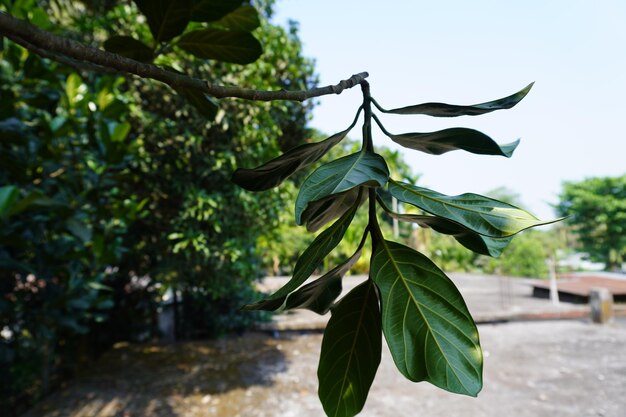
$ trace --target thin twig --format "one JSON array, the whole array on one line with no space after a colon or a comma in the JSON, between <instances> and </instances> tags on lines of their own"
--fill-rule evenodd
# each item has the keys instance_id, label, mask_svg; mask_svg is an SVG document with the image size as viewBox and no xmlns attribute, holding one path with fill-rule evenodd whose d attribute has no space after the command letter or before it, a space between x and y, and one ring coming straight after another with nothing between
<instances>
[{"instance_id":1,"label":"thin twig","mask_svg":"<svg viewBox=\"0 0 626 417\"><path fill-rule=\"evenodd\" d=\"M144 78L148 78L160 81L174 88L190 88L195 89L217 98L231 97L259 101L286 100L301 101L320 96L332 94L339 94L346 89L359 85L369 74L364 72L355 75L334 85L298 91L274 90L257 90L211 84L204 80L166 70L153 64L144 63L99 49L91 47L79 42L53 34L0 11L0 33L18 44L36 53L61 63L75 66L80 66L99 72L116 72L135 75Z\"/></svg>"}]
</instances>

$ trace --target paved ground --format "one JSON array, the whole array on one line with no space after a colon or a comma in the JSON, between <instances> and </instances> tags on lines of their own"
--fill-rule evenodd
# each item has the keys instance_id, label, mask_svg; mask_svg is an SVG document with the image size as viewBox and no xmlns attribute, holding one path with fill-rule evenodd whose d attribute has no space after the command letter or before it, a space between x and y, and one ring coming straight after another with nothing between
<instances>
[{"instance_id":1,"label":"paved ground","mask_svg":"<svg viewBox=\"0 0 626 417\"><path fill-rule=\"evenodd\" d=\"M286 335L276 338L261 333L217 342L189 343L166 346L121 346L107 354L95 367L23 417L132 417L136 416L183 417L317 417L323 414L316 395L317 384L316 369L321 339L320 334ZM386 350L362 417L426 416L431 417L624 417L626 408L626 322L603 326L580 321L566 320L479 325L485 356L484 388L477 399L450 394L423 383L416 384L406 381L396 370Z\"/></svg>"},{"instance_id":2,"label":"paved ground","mask_svg":"<svg viewBox=\"0 0 626 417\"><path fill-rule=\"evenodd\" d=\"M272 416L315 417L323 415L316 393L317 387L316 370L322 334L274 331L274 337L267 333L254 333L218 341L184 343L169 345L120 345L108 353L94 366L29 412L23 417L188 417L267 417ZM586 320L561 320L525 321L478 325L485 356L484 388L477 399L450 394L425 383L415 384L405 380L396 370L388 352L383 348L383 359L362 416L368 417L403 416L454 417L589 417L593 416L622 417L626 416L626 318L621 317L614 324L603 326L591 324ZM528 314L542 317L548 314L565 315L585 307L569 305L554 307L549 301L529 298L529 289L520 282L460 275L453 277L461 289L473 314L491 318L500 316L519 317ZM348 286L359 281L350 277Z\"/></svg>"},{"instance_id":3,"label":"paved ground","mask_svg":"<svg viewBox=\"0 0 626 417\"><path fill-rule=\"evenodd\" d=\"M511 321L544 318L564 318L588 315L589 307L585 305L566 303L554 305L547 300L532 297L532 287L528 284L533 281L518 278L464 274L448 274L462 294L475 321L480 323L502 321ZM323 329L330 315L320 316L306 310L296 310L275 316L272 323L262 326L263 330L286 330ZM272 277L264 279L259 288L268 292L273 292L282 286L288 281L287 277ZM343 279L344 294L363 281L366 276L351 276Z\"/></svg>"}]
</instances>

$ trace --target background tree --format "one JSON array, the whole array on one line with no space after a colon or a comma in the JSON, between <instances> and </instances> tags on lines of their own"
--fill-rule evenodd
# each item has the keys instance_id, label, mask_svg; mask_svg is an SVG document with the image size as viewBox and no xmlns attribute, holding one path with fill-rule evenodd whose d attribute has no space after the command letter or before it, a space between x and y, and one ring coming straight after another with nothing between
<instances>
[{"instance_id":1,"label":"background tree","mask_svg":"<svg viewBox=\"0 0 626 417\"><path fill-rule=\"evenodd\" d=\"M577 182L565 182L560 196L560 201L556 208L560 215L569 217L567 221L572 227L573 231L578 237L580 249L588 254L591 260L605 263L606 270L619 270L624 262L626 254L626 175L618 177L610 177L590 178Z\"/></svg>"}]
</instances>

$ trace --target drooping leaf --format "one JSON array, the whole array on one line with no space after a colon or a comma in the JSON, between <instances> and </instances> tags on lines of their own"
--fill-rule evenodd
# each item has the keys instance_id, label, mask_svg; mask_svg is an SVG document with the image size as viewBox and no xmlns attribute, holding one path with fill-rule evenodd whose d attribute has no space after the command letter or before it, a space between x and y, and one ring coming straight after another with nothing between
<instances>
[{"instance_id":1,"label":"drooping leaf","mask_svg":"<svg viewBox=\"0 0 626 417\"><path fill-rule=\"evenodd\" d=\"M367 151L360 151L325 164L316 169L304 182L301 187L296 200L295 209L296 224L302 225L302 214L310 202L319 200L328 196L341 193L361 185L379 187L384 186L389 178L389 172L384 159L380 155Z\"/></svg>"},{"instance_id":2,"label":"drooping leaf","mask_svg":"<svg viewBox=\"0 0 626 417\"><path fill-rule=\"evenodd\" d=\"M461 149L475 154L492 155L501 155L509 158L519 143L519 139L511 143L507 144L499 145L488 136L483 133L476 130L464 128L451 128L439 131L426 133L418 133L392 134L383 129L386 135L395 142L407 148L418 150L429 154L438 155L451 151Z\"/></svg>"},{"instance_id":3,"label":"drooping leaf","mask_svg":"<svg viewBox=\"0 0 626 417\"><path fill-rule=\"evenodd\" d=\"M247 32L250 32L260 26L260 19L257 10L252 6L248 5L244 5L231 12L216 22L220 26L232 30Z\"/></svg>"},{"instance_id":4,"label":"drooping leaf","mask_svg":"<svg viewBox=\"0 0 626 417\"><path fill-rule=\"evenodd\" d=\"M177 86L176 91L187 100L190 104L194 106L198 112L208 120L214 120L219 109L219 104L215 99L198 90L192 88L178 87Z\"/></svg>"},{"instance_id":5,"label":"drooping leaf","mask_svg":"<svg viewBox=\"0 0 626 417\"><path fill-rule=\"evenodd\" d=\"M305 224L308 232L315 232L328 223L342 215L354 205L358 198L360 198L359 206L367 199L367 193L361 192L364 187L358 187L339 194L335 194L319 200L310 203L302 214L302 224Z\"/></svg>"},{"instance_id":6,"label":"drooping leaf","mask_svg":"<svg viewBox=\"0 0 626 417\"><path fill-rule=\"evenodd\" d=\"M1 187L0 188L0 219L8 215L11 211L13 205L16 201L19 196L19 190L16 186L12 185L6 185Z\"/></svg>"},{"instance_id":7,"label":"drooping leaf","mask_svg":"<svg viewBox=\"0 0 626 417\"><path fill-rule=\"evenodd\" d=\"M331 307L336 298L341 294L342 289L342 285L341 281L343 277L356 263L360 257L362 249L368 234L365 232L357 251L348 259L318 279L304 286L287 296L284 305L285 310L301 308L308 309L321 315L325 314Z\"/></svg>"},{"instance_id":8,"label":"drooping leaf","mask_svg":"<svg viewBox=\"0 0 626 417\"><path fill-rule=\"evenodd\" d=\"M122 56L142 62L152 62L154 55L154 50L142 42L130 36L112 36L104 42L104 47L107 51L118 54Z\"/></svg>"},{"instance_id":9,"label":"drooping leaf","mask_svg":"<svg viewBox=\"0 0 626 417\"><path fill-rule=\"evenodd\" d=\"M338 245L353 219L358 207L357 203L354 206L332 225L317 236L311 244L300 256L294 268L292 278L282 287L268 298L243 307L244 310L276 310L282 306L287 296L305 282L311 275L326 256Z\"/></svg>"},{"instance_id":10,"label":"drooping leaf","mask_svg":"<svg viewBox=\"0 0 626 417\"><path fill-rule=\"evenodd\" d=\"M319 388L318 394L327 416L336 417L353 417L362 410L381 359L381 318L375 286L369 279L349 292L332 311L332 315L324 332L318 369Z\"/></svg>"},{"instance_id":11,"label":"drooping leaf","mask_svg":"<svg viewBox=\"0 0 626 417\"><path fill-rule=\"evenodd\" d=\"M448 196L432 190L401 182L389 180L388 190L395 198L406 203L411 204L429 213L455 222L475 232L485 236L500 238L511 236L530 227L552 223L559 220L542 221L525 211L515 206L477 194L468 193L456 196Z\"/></svg>"},{"instance_id":12,"label":"drooping leaf","mask_svg":"<svg viewBox=\"0 0 626 417\"><path fill-rule=\"evenodd\" d=\"M417 114L422 114L437 117L449 117L482 115L496 110L507 109L511 108L521 101L527 95L534 83L531 83L523 89L512 95L496 100L473 105L453 105L435 102L431 103L426 103L387 110L381 107L377 102L373 100L374 103L379 110L386 113L410 115Z\"/></svg>"},{"instance_id":13,"label":"drooping leaf","mask_svg":"<svg viewBox=\"0 0 626 417\"><path fill-rule=\"evenodd\" d=\"M242 0L191 0L191 10L190 17L192 21L199 22L212 22L217 21L234 11L242 5Z\"/></svg>"},{"instance_id":14,"label":"drooping leaf","mask_svg":"<svg viewBox=\"0 0 626 417\"><path fill-rule=\"evenodd\" d=\"M262 53L262 47L256 38L247 32L234 31L214 29L202 29L186 33L180 37L176 43L177 46L197 57L205 59L212 59L240 64L247 64L253 62L259 58Z\"/></svg>"},{"instance_id":15,"label":"drooping leaf","mask_svg":"<svg viewBox=\"0 0 626 417\"><path fill-rule=\"evenodd\" d=\"M415 250L391 241L379 240L371 261L371 276L380 289L382 309L382 328L396 366L404 376L413 381L427 381L448 391L475 397L482 388L482 373L483 361L477 328L460 293L450 279L425 256Z\"/></svg>"},{"instance_id":16,"label":"drooping leaf","mask_svg":"<svg viewBox=\"0 0 626 417\"><path fill-rule=\"evenodd\" d=\"M146 17L149 27L153 37L157 43L166 42L183 33L190 20L190 4L189 0L134 0L142 14Z\"/></svg>"},{"instance_id":17,"label":"drooping leaf","mask_svg":"<svg viewBox=\"0 0 626 417\"><path fill-rule=\"evenodd\" d=\"M320 142L304 144L295 147L286 152L282 155L254 169L238 169L233 173L232 181L241 187L250 191L263 191L279 185L287 178L294 173L307 166L317 161L329 151L334 146L338 143L343 140L356 123L362 109L360 107L352 124L345 130L335 134Z\"/></svg>"},{"instance_id":18,"label":"drooping leaf","mask_svg":"<svg viewBox=\"0 0 626 417\"><path fill-rule=\"evenodd\" d=\"M481 235L453 221L437 216L410 214L404 214L393 212L380 198L378 201L388 215L401 221L415 223L424 228L431 228L440 233L453 236L461 245L477 253L489 256L496 257L500 256L502 252L508 245L513 237L499 238L493 238Z\"/></svg>"}]
</instances>

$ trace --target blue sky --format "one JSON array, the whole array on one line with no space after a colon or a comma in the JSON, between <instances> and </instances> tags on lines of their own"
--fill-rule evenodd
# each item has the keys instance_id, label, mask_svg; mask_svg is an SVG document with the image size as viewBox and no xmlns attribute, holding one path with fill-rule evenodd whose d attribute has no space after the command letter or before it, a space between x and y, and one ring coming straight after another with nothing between
<instances>
[{"instance_id":1,"label":"blue sky","mask_svg":"<svg viewBox=\"0 0 626 417\"><path fill-rule=\"evenodd\" d=\"M521 143L512 158L473 155L459 150L437 157L409 150L403 151L405 159L421 177L420 184L446 194L469 192L484 193L502 185L520 194L525 208L542 218L554 217L550 203L557 203L562 181L580 180L592 176L623 175L626 170L626 0L592 1L426 1L278 0L274 22L283 24L289 19L298 20L305 54L315 59L321 85L332 84L357 72L368 71L373 96L387 109L434 100L454 104L474 104L506 96L535 81L535 86L528 96L515 108L482 116L438 119L425 116L402 116L382 115L383 123L391 133L423 132L458 126L480 129L501 144L521 138ZM319 100L311 125L329 134L342 130L349 124L361 100L360 91L357 87L339 96L327 96ZM399 149L379 131L374 130L375 143ZM359 140L359 129L355 128L350 136Z\"/></svg>"}]
</instances>

